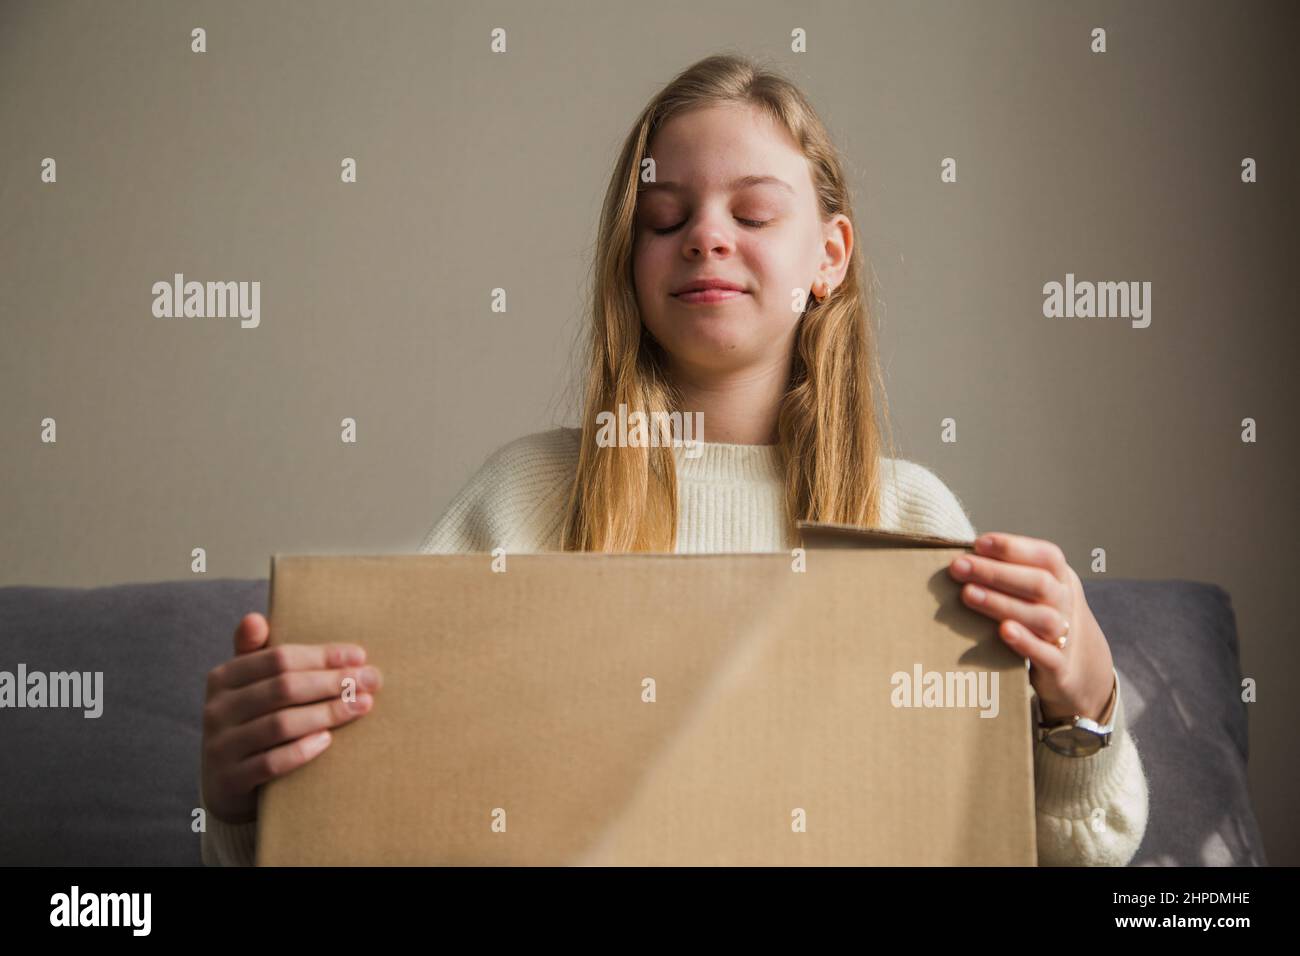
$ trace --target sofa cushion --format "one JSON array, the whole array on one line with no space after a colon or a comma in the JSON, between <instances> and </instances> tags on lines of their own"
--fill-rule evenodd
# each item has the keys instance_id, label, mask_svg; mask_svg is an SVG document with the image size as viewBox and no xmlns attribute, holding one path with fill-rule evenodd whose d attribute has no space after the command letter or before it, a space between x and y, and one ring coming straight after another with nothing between
<instances>
[{"instance_id":1,"label":"sofa cushion","mask_svg":"<svg viewBox=\"0 0 1300 956\"><path fill-rule=\"evenodd\" d=\"M31 672L103 671L102 715L88 718L80 709L0 709L6 782L0 789L0 861L6 865L201 865L199 834L192 831L192 814L198 803L202 711L207 672L233 654L232 633L243 614L267 609L267 580L221 579L122 585L88 589L25 587L0 588L0 669L14 674L20 662Z\"/></svg>"},{"instance_id":2,"label":"sofa cushion","mask_svg":"<svg viewBox=\"0 0 1300 956\"><path fill-rule=\"evenodd\" d=\"M1217 585L1183 580L1142 580L1084 581L1087 600L1108 640L1123 687L1127 720L1147 773L1149 788L1149 816L1146 834L1131 865L1266 865L1262 841L1248 792L1246 767L1248 754L1247 704L1243 702L1235 617L1229 595Z\"/></svg>"}]
</instances>

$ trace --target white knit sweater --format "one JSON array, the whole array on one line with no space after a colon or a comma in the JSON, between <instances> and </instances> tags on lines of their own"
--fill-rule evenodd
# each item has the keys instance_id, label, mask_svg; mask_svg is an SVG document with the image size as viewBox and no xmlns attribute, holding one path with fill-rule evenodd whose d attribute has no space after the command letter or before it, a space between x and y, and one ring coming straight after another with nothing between
<instances>
[{"instance_id":1,"label":"white knit sweater","mask_svg":"<svg viewBox=\"0 0 1300 956\"><path fill-rule=\"evenodd\" d=\"M425 536L418 550L423 553L489 552L500 546L509 554L557 550L569 487L576 469L580 432L577 428L558 428L517 438L492 454ZM1038 858L1039 865L1124 865L1133 858L1146 828L1149 790L1135 742L1127 728L1121 692L1111 745L1084 759L1061 756L1039 743L1034 755ZM688 458L683 449L674 449L679 485L677 549L679 553L789 551L792 546L785 533L783 487L776 446L705 443L698 457ZM881 527L971 540L978 536L958 499L935 474L923 466L900 458L882 461L883 505ZM208 865L247 865L253 862L256 823L229 824L206 812L206 829L202 836L202 857Z\"/></svg>"}]
</instances>

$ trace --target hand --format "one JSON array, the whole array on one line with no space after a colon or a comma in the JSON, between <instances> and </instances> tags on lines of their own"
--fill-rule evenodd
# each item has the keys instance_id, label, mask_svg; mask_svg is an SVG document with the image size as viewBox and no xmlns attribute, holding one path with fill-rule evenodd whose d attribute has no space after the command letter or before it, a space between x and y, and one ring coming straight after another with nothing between
<instances>
[{"instance_id":1,"label":"hand","mask_svg":"<svg viewBox=\"0 0 1300 956\"><path fill-rule=\"evenodd\" d=\"M1008 533L983 534L976 542L976 554L955 558L948 570L956 580L968 582L961 591L965 605L998 621L998 634L1014 652L1030 661L1030 676L1045 721L1078 714L1099 721L1107 707L1114 684L1113 664L1108 642L1087 604L1080 579L1066 561L1060 548L1052 542ZM1057 638L1068 632L1068 639L1064 649L1058 648ZM965 573L958 567L964 559L972 566Z\"/></svg>"},{"instance_id":2,"label":"hand","mask_svg":"<svg viewBox=\"0 0 1300 956\"><path fill-rule=\"evenodd\" d=\"M332 740L328 728L347 723L368 712L374 702L370 692L379 688L382 676L375 667L365 667L365 650L352 644L320 645L285 644L265 649L270 630L264 615L251 613L242 618L234 633L235 657L209 671L203 716L202 795L206 809L220 820L238 824L256 819L256 786L298 768L321 753ZM355 678L355 702L343 698L343 678Z\"/></svg>"}]
</instances>

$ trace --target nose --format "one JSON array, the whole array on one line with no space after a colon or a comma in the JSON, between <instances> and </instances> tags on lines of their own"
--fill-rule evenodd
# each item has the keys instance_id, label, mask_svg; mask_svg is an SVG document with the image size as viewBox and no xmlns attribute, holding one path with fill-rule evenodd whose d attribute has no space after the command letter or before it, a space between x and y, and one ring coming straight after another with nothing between
<instances>
[{"instance_id":1,"label":"nose","mask_svg":"<svg viewBox=\"0 0 1300 956\"><path fill-rule=\"evenodd\" d=\"M702 214L684 231L683 250L687 258L694 259L706 254L725 256L730 254L735 250L730 232L722 224L723 220L712 214Z\"/></svg>"}]
</instances>

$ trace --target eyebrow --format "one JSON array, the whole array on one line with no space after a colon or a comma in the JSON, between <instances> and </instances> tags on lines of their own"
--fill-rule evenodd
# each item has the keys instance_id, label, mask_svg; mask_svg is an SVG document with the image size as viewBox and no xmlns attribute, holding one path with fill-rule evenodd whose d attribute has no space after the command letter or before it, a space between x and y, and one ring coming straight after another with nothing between
<instances>
[{"instance_id":1,"label":"eyebrow","mask_svg":"<svg viewBox=\"0 0 1300 956\"><path fill-rule=\"evenodd\" d=\"M792 186L783 180L771 175L746 175L733 180L729 185L731 192L757 185L775 185L784 189L793 195L795 191ZM638 189L639 193L647 193L653 191L682 192L686 191L686 187L679 183L672 181L660 181L645 184Z\"/></svg>"}]
</instances>

